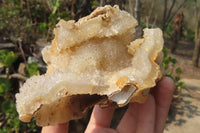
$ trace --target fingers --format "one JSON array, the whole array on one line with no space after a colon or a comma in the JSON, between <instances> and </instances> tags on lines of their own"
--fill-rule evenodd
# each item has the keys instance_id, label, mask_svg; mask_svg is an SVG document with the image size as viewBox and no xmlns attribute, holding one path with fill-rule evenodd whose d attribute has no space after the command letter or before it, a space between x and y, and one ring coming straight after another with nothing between
<instances>
[{"instance_id":1,"label":"fingers","mask_svg":"<svg viewBox=\"0 0 200 133\"><path fill-rule=\"evenodd\" d=\"M154 97L150 94L147 101L143 104L140 104L138 110L139 110L138 117L137 126L136 133L154 133L155 117L155 102Z\"/></svg>"},{"instance_id":2,"label":"fingers","mask_svg":"<svg viewBox=\"0 0 200 133\"><path fill-rule=\"evenodd\" d=\"M49 126L43 127L41 133L68 133L68 125L70 124L67 123L63 123L65 124L60 124L53 126Z\"/></svg>"},{"instance_id":3,"label":"fingers","mask_svg":"<svg viewBox=\"0 0 200 133\"><path fill-rule=\"evenodd\" d=\"M114 108L108 108L102 109L98 106L94 107L92 115L87 128L85 132L92 133L119 133L117 132L124 133L135 133L133 132L140 133L162 133L165 126L165 122L167 117L174 90L174 85L173 80L167 77L164 77L152 91L148 98L146 102L142 104L134 103L129 104L129 108L128 109L124 115L116 130L108 128L110 127L110 123L112 119ZM45 127L42 129L42 133L57 133L55 132L63 133L67 133L68 131L68 124L62 124L55 126L51 126Z\"/></svg>"},{"instance_id":4,"label":"fingers","mask_svg":"<svg viewBox=\"0 0 200 133\"><path fill-rule=\"evenodd\" d=\"M146 103L142 104L138 104L136 103L130 104L129 108L128 109L117 128L118 132L127 132L125 133L131 132L135 132L140 133L140 132L144 133L146 132L150 133L155 131L155 133L162 133L164 129L166 120L168 113L173 94L174 90L174 84L172 79L168 77L164 77L152 91L154 96L150 95Z\"/></svg>"},{"instance_id":5,"label":"fingers","mask_svg":"<svg viewBox=\"0 0 200 133\"><path fill-rule=\"evenodd\" d=\"M117 131L119 131L121 133L127 133L131 132L134 133L136 129L137 123L137 118L138 108L137 110L138 104L136 103L130 103L129 106L128 110L126 112L120 122L118 126L117 127Z\"/></svg>"},{"instance_id":6,"label":"fingers","mask_svg":"<svg viewBox=\"0 0 200 133\"><path fill-rule=\"evenodd\" d=\"M154 88L154 92L153 92L155 97L156 107L156 116L155 129L155 133L162 133L164 129L166 120L167 118L168 113L172 98L175 87L174 83L172 79L168 77L164 77L158 84L156 88Z\"/></svg>"},{"instance_id":7,"label":"fingers","mask_svg":"<svg viewBox=\"0 0 200 133\"><path fill-rule=\"evenodd\" d=\"M93 110L89 124L92 123L96 125L98 125L102 127L108 127L110 126L110 122L111 122L114 110L114 108L109 107L104 109L100 108L97 104L94 108L94 110Z\"/></svg>"},{"instance_id":8,"label":"fingers","mask_svg":"<svg viewBox=\"0 0 200 133\"><path fill-rule=\"evenodd\" d=\"M88 131L97 133L99 130L101 133L101 129L102 131L105 130L108 132L110 132L108 131L113 129L106 129L110 127L110 125L112 118L114 110L114 108L111 108L111 107L103 109L101 108L97 105L96 105L93 110L88 126L85 132L89 132Z\"/></svg>"},{"instance_id":9,"label":"fingers","mask_svg":"<svg viewBox=\"0 0 200 133\"><path fill-rule=\"evenodd\" d=\"M149 95L148 99L147 100L144 104L132 103L130 104L128 109L124 116L123 117L117 128L117 130L121 133L135 133L133 132L140 133L154 133L155 115L155 103L154 99L152 95Z\"/></svg>"}]
</instances>

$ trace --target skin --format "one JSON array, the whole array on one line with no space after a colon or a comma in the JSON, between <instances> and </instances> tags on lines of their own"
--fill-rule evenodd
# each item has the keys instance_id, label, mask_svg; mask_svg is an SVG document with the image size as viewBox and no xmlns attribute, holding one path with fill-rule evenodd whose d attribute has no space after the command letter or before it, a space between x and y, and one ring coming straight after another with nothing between
<instances>
[{"instance_id":1,"label":"skin","mask_svg":"<svg viewBox=\"0 0 200 133\"><path fill-rule=\"evenodd\" d=\"M163 133L164 128L173 94L175 88L174 83L171 78L167 77L164 77L157 85L156 87L152 88L148 98L146 102L142 104L136 103L131 103L130 102L129 107L120 122L116 129L111 129L110 126L111 119L114 112L114 108L110 108L102 109L97 105L94 107L90 120L86 129L85 133ZM51 126L43 127L42 132L43 133L68 133L68 129L69 123L64 123L66 124L59 124L55 126Z\"/></svg>"}]
</instances>

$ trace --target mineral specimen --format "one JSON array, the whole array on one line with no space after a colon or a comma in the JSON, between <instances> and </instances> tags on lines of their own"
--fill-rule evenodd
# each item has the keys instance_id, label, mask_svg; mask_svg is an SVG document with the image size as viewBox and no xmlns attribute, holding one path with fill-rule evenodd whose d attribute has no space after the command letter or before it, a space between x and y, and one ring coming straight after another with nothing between
<instances>
[{"instance_id":1,"label":"mineral specimen","mask_svg":"<svg viewBox=\"0 0 200 133\"><path fill-rule=\"evenodd\" d=\"M76 22L72 20L67 22L62 20L57 24L54 31L55 37L50 46L46 46L42 52L43 58L48 67L46 74L39 76L34 76L27 80L16 96L17 110L19 114L19 119L25 122L29 122L33 116L36 120L37 124L41 126L52 125L59 123L63 123L73 119L81 118L93 105L98 104L102 107L114 106L117 107L123 106L130 102L137 102L141 103L146 101L150 88L155 86L157 81L161 78L162 74L160 65L162 61L162 54L163 42L162 31L159 29L144 29L144 33L143 38L139 39L134 38L135 27L137 26L137 22L130 14L125 11L120 10L118 6L106 6L98 8L88 16L85 17Z\"/></svg>"}]
</instances>

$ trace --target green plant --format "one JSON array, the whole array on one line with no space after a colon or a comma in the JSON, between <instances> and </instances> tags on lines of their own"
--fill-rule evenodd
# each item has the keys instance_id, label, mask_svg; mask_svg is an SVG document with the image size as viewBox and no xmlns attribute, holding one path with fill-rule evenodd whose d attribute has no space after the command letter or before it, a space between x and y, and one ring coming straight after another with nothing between
<instances>
[{"instance_id":1,"label":"green plant","mask_svg":"<svg viewBox=\"0 0 200 133\"><path fill-rule=\"evenodd\" d=\"M28 42L32 40L33 37L31 35L32 31L33 33L32 29L26 27L31 27L28 25L32 25L32 23L28 15L28 10L24 9L25 4L24 6L19 0L5 0L7 1L2 1L0 5L0 16L1 14L0 21L0 32L2 32L2 37L6 38L6 40L9 40L15 43L17 43L19 40L20 39L24 42ZM30 34L27 34L28 33Z\"/></svg>"},{"instance_id":2,"label":"green plant","mask_svg":"<svg viewBox=\"0 0 200 133\"><path fill-rule=\"evenodd\" d=\"M34 75L39 75L40 74L39 70L39 66L36 62L32 62L28 64L27 64L24 69L24 71L28 77L30 77Z\"/></svg>"},{"instance_id":3,"label":"green plant","mask_svg":"<svg viewBox=\"0 0 200 133\"><path fill-rule=\"evenodd\" d=\"M140 25L143 29L146 28L146 24L143 20L142 22L141 20Z\"/></svg>"},{"instance_id":4,"label":"green plant","mask_svg":"<svg viewBox=\"0 0 200 133\"><path fill-rule=\"evenodd\" d=\"M14 101L14 96L11 83L10 82L7 78L0 78L0 98L2 101L0 102L1 108L1 114L2 123L0 131L0 133L17 132L19 131L21 123L19 119L18 120L18 115L16 109Z\"/></svg>"},{"instance_id":5,"label":"green plant","mask_svg":"<svg viewBox=\"0 0 200 133\"><path fill-rule=\"evenodd\" d=\"M178 67L178 68L175 67L177 63L177 60L176 59L171 57L168 55L168 51L166 47L164 47L163 50L164 58L163 56L163 61L162 65L166 72L166 76L168 76L172 78L174 80L176 88L175 93L175 97L176 97L180 96L181 90L181 89L185 87L185 83L181 81L181 77L180 77L182 73L182 68Z\"/></svg>"},{"instance_id":6,"label":"green plant","mask_svg":"<svg viewBox=\"0 0 200 133\"><path fill-rule=\"evenodd\" d=\"M165 28L164 34L166 37L170 37L173 31L173 25L174 24L170 23L166 25L168 26Z\"/></svg>"},{"instance_id":7,"label":"green plant","mask_svg":"<svg viewBox=\"0 0 200 133\"><path fill-rule=\"evenodd\" d=\"M14 52L5 50L1 50L0 53L0 67L9 67L15 62L18 57Z\"/></svg>"},{"instance_id":8,"label":"green plant","mask_svg":"<svg viewBox=\"0 0 200 133\"><path fill-rule=\"evenodd\" d=\"M70 18L70 14L68 10L67 5L68 2L57 0L42 1L40 0L29 1L13 0L5 0L0 3L0 31L1 37L0 35L0 40L8 40L17 43L21 40L23 44L27 44L34 43L38 37L45 36L46 35L51 37L52 30L56 24L60 19L64 19L67 20Z\"/></svg>"},{"instance_id":9,"label":"green plant","mask_svg":"<svg viewBox=\"0 0 200 133\"><path fill-rule=\"evenodd\" d=\"M11 65L16 61L18 57L14 52L5 50L1 50L0 53L0 68L3 67L7 68L6 69L6 73L8 79L9 76L10 70Z\"/></svg>"},{"instance_id":10,"label":"green plant","mask_svg":"<svg viewBox=\"0 0 200 133\"><path fill-rule=\"evenodd\" d=\"M50 15L48 17L48 21L47 23L49 30L50 33L54 33L52 32L56 25L60 19L69 20L70 18L70 14L68 10L66 10L66 6L65 8L63 4L61 1L57 0L50 0L49 4L52 9ZM53 35L51 34L50 34L50 40Z\"/></svg>"},{"instance_id":11,"label":"green plant","mask_svg":"<svg viewBox=\"0 0 200 133\"><path fill-rule=\"evenodd\" d=\"M39 32L44 33L46 33L47 29L47 23L43 22L41 22L40 24L39 22L37 29L38 27Z\"/></svg>"},{"instance_id":12,"label":"green plant","mask_svg":"<svg viewBox=\"0 0 200 133\"><path fill-rule=\"evenodd\" d=\"M195 32L193 30L189 29L186 30L185 38L188 40L189 40L193 41L195 38Z\"/></svg>"},{"instance_id":13,"label":"green plant","mask_svg":"<svg viewBox=\"0 0 200 133\"><path fill-rule=\"evenodd\" d=\"M99 6L99 2L97 0L93 0L92 3L92 9L94 9L98 7Z\"/></svg>"},{"instance_id":14,"label":"green plant","mask_svg":"<svg viewBox=\"0 0 200 133\"><path fill-rule=\"evenodd\" d=\"M8 132L18 132L20 128L20 121L17 116L19 115L17 114L15 105L14 101L10 99L7 99L3 101L1 105L2 113L4 114L5 118L5 125L7 125L3 127L0 131L1 132L5 130Z\"/></svg>"},{"instance_id":15,"label":"green plant","mask_svg":"<svg viewBox=\"0 0 200 133\"><path fill-rule=\"evenodd\" d=\"M21 122L18 118L18 114L16 110L15 101L16 86L13 85L13 80L10 80L10 79L9 75L13 73L14 71L9 72L5 71L5 72L7 75L7 77L1 77L0 80L0 118L1 122L0 127L0 133L9 133L13 132L17 133L22 132L28 132L26 133L32 132L36 132L38 128L33 120L30 123L26 124ZM12 68L14 63L17 59L18 57L14 52L6 50L1 50L0 53L0 63L1 67L5 67L7 69L5 70ZM28 74L27 76L39 75L39 68L38 64L33 62L34 63L27 64L26 69Z\"/></svg>"},{"instance_id":16,"label":"green plant","mask_svg":"<svg viewBox=\"0 0 200 133\"><path fill-rule=\"evenodd\" d=\"M0 96L5 97L3 96L7 96L6 95L11 89L11 85L8 79L6 78L0 78Z\"/></svg>"}]
</instances>

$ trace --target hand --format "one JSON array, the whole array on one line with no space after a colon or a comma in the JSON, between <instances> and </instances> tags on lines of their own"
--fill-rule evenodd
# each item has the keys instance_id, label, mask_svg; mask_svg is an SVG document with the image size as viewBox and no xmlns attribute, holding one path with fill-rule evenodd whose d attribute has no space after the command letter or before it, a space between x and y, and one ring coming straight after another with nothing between
<instances>
[{"instance_id":1,"label":"hand","mask_svg":"<svg viewBox=\"0 0 200 133\"><path fill-rule=\"evenodd\" d=\"M148 98L146 102L142 104L136 103L130 103L128 109L124 115L116 129L112 129L110 128L110 124L114 110L114 108L111 108L101 109L97 104L94 108L88 125L86 129L85 133L162 133L164 129L170 105L175 87L173 81L168 77L164 77L158 84L156 87L152 88ZM43 133L67 133L68 131L68 123L66 124L61 124L54 126L43 127L42 132Z\"/></svg>"}]
</instances>

